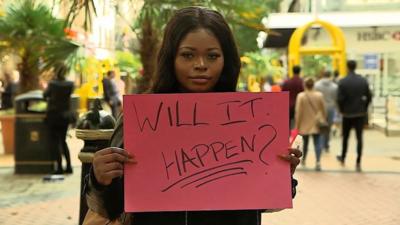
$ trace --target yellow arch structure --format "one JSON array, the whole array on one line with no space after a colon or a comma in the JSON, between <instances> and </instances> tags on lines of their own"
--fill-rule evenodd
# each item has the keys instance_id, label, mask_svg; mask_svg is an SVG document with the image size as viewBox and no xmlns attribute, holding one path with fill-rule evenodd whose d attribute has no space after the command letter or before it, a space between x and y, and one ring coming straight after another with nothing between
<instances>
[{"instance_id":1,"label":"yellow arch structure","mask_svg":"<svg viewBox=\"0 0 400 225\"><path fill-rule=\"evenodd\" d=\"M328 55L332 56L332 60L333 68L338 71L341 76L346 75L346 59L345 42L344 35L341 29L330 23L318 19L308 23L303 26L296 29L292 35L289 42L288 70L290 78L293 74L292 69L295 65L300 65L300 60L302 55L314 55L318 54L323 55ZM314 47L301 46L301 42L305 32L313 25L320 25L328 32L331 37L332 41L332 46Z\"/></svg>"}]
</instances>

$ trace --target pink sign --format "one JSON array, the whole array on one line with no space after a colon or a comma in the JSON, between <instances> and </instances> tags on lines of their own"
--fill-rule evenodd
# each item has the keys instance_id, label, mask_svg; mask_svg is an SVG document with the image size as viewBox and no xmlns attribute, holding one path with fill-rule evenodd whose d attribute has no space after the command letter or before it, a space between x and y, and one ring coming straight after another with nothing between
<instances>
[{"instance_id":1,"label":"pink sign","mask_svg":"<svg viewBox=\"0 0 400 225\"><path fill-rule=\"evenodd\" d=\"M252 209L275 209L292 207L291 192L290 165L279 158L279 154L287 154L289 145L288 102L288 92L277 93L214 93L192 94L164 94L132 95L124 96L124 148L134 155L138 164L125 164L125 212L172 211L223 210Z\"/></svg>"}]
</instances>

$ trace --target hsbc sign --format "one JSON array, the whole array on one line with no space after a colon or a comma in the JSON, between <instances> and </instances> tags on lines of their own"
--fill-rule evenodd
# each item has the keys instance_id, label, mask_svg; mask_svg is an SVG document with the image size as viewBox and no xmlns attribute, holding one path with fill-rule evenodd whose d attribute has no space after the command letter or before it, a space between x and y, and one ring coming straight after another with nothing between
<instances>
[{"instance_id":1,"label":"hsbc sign","mask_svg":"<svg viewBox=\"0 0 400 225\"><path fill-rule=\"evenodd\" d=\"M377 28L373 28L372 31L361 31L357 32L357 40L360 41L366 41L364 42L371 41L380 41L395 40L400 41L400 30L396 31L378 31L378 29Z\"/></svg>"}]
</instances>

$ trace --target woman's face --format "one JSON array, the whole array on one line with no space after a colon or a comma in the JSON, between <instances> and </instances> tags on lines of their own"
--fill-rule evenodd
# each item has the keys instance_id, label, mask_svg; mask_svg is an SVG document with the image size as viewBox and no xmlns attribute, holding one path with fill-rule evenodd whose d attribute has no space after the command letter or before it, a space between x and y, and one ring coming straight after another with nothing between
<instances>
[{"instance_id":1,"label":"woman's face","mask_svg":"<svg viewBox=\"0 0 400 225\"><path fill-rule=\"evenodd\" d=\"M211 32L205 29L197 29L187 34L182 40L179 45L175 59L175 74L180 86L181 91L186 92L206 92L213 91L214 87L219 79L224 66L224 58L222 49L218 40Z\"/></svg>"}]
</instances>

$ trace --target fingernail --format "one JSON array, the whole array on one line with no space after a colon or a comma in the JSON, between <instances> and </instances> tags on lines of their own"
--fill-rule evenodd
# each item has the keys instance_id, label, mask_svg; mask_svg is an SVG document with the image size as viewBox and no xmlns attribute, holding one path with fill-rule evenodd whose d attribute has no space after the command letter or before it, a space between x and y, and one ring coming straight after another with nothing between
<instances>
[{"instance_id":1,"label":"fingernail","mask_svg":"<svg viewBox=\"0 0 400 225\"><path fill-rule=\"evenodd\" d=\"M286 158L286 155L282 154L281 154L277 156L281 158Z\"/></svg>"},{"instance_id":2,"label":"fingernail","mask_svg":"<svg viewBox=\"0 0 400 225\"><path fill-rule=\"evenodd\" d=\"M127 162L136 164L138 162L136 160L129 158L128 157Z\"/></svg>"}]
</instances>

